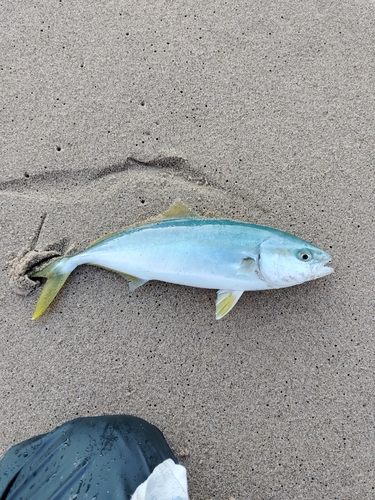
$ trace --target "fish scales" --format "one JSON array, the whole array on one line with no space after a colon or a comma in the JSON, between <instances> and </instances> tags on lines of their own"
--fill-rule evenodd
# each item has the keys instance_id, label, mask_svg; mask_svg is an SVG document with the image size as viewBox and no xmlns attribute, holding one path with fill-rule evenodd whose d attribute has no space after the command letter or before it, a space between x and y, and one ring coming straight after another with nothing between
<instances>
[{"instance_id":1,"label":"fish scales","mask_svg":"<svg viewBox=\"0 0 375 500\"><path fill-rule=\"evenodd\" d=\"M238 269L245 258L254 258L261 242L267 235L267 230L259 226L223 220L180 219L182 220L171 220L123 232L97 244L79 255L79 264L90 263L149 280L159 280L189 286L205 288L231 288L237 290L257 290L271 288L253 272L251 277L237 273Z\"/></svg>"}]
</instances>

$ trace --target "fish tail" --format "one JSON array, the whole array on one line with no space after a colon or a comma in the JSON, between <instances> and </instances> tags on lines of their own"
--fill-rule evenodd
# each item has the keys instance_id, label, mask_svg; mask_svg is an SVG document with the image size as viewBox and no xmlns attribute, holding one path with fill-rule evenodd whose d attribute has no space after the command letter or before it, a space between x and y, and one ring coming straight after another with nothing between
<instances>
[{"instance_id":1,"label":"fish tail","mask_svg":"<svg viewBox=\"0 0 375 500\"><path fill-rule=\"evenodd\" d=\"M71 265L72 263L67 264L71 257L62 257L56 260L55 260L40 270L29 276L32 278L46 278L47 280L37 303L32 319L35 319L42 315L54 299L75 267L77 265Z\"/></svg>"}]
</instances>

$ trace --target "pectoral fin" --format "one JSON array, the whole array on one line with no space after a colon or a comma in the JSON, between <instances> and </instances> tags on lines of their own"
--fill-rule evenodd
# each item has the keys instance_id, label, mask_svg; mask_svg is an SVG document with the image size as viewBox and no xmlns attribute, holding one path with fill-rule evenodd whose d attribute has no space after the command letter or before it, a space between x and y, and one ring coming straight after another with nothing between
<instances>
[{"instance_id":1,"label":"pectoral fin","mask_svg":"<svg viewBox=\"0 0 375 500\"><path fill-rule=\"evenodd\" d=\"M235 290L236 291L226 290L220 290L217 292L216 309L216 319L220 319L226 315L235 305L243 293L243 291L239 291Z\"/></svg>"},{"instance_id":2,"label":"pectoral fin","mask_svg":"<svg viewBox=\"0 0 375 500\"><path fill-rule=\"evenodd\" d=\"M248 257L243 259L239 269L237 273L237 275L249 275L254 269L256 263L255 259L251 257Z\"/></svg>"}]
</instances>

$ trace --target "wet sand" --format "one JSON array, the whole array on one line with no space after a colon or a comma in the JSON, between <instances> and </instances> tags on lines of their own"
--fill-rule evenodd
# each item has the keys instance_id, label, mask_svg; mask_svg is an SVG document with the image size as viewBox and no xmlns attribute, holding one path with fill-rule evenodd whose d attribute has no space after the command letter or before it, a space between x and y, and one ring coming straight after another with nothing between
<instances>
[{"instance_id":1,"label":"wet sand","mask_svg":"<svg viewBox=\"0 0 375 500\"><path fill-rule=\"evenodd\" d=\"M3 2L0 10L1 38L0 202L1 206L1 369L0 454L13 444L79 416L130 412L159 426L188 472L191 500L226 499L366 499L374 496L374 318L374 216L375 196L374 161L375 5L371 2L315 4L308 2L186 2L88 3L51 0L41 3ZM32 290L25 275L24 257L35 251L73 252L100 236L164 212L178 198L200 213L268 225L290 232L332 253L335 275L288 289L245 293L236 306L223 320L215 321L215 292L151 281L131 294L120 275L85 265L75 271L48 312L37 321L30 320L41 288Z\"/></svg>"}]
</instances>

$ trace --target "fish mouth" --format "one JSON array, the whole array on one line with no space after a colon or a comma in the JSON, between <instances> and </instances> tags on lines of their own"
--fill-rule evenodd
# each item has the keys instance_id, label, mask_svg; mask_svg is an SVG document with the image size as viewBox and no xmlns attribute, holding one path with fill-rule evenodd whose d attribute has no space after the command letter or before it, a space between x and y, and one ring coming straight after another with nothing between
<instances>
[{"instance_id":1,"label":"fish mouth","mask_svg":"<svg viewBox=\"0 0 375 500\"><path fill-rule=\"evenodd\" d=\"M327 266L325 266L321 268L321 272L320 276L326 276L334 272L334 268Z\"/></svg>"},{"instance_id":2,"label":"fish mouth","mask_svg":"<svg viewBox=\"0 0 375 500\"><path fill-rule=\"evenodd\" d=\"M327 259L315 268L315 274L320 277L326 276L334 272L334 268L326 265L327 264L330 262L331 262L331 257L328 257Z\"/></svg>"}]
</instances>

